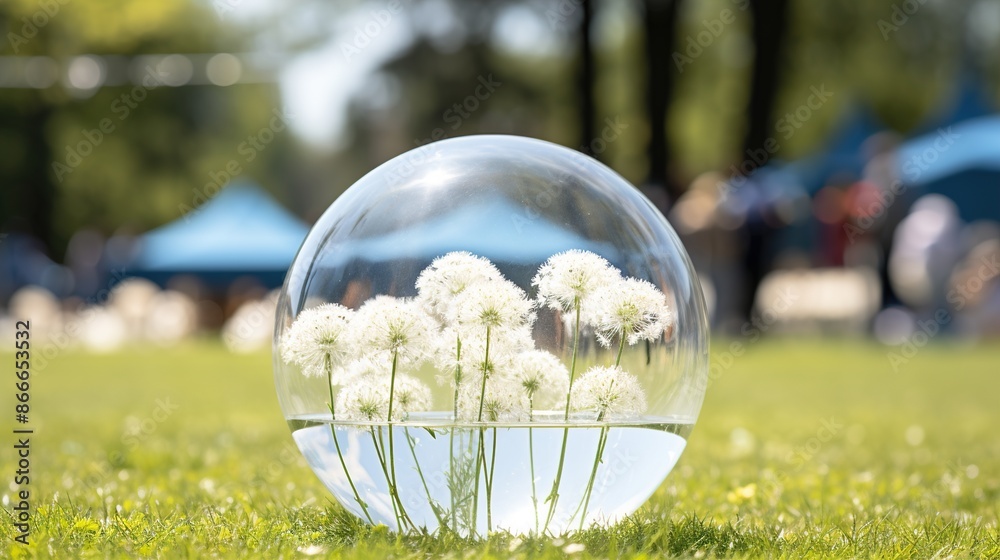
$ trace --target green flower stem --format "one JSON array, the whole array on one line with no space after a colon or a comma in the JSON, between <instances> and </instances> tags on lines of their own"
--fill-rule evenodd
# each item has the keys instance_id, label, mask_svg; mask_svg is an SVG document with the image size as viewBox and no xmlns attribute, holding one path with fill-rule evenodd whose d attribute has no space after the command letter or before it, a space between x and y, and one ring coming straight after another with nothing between
<instances>
[{"instance_id":1,"label":"green flower stem","mask_svg":"<svg viewBox=\"0 0 1000 560\"><path fill-rule=\"evenodd\" d=\"M434 501L421 468L415 451L414 440L410 434L408 428L404 428L405 435L414 461L415 467L423 487L428 498L428 502L439 523L439 527L443 532L447 527L447 522L446 517L442 514L440 506Z\"/></svg>"},{"instance_id":2,"label":"green flower stem","mask_svg":"<svg viewBox=\"0 0 1000 560\"><path fill-rule=\"evenodd\" d=\"M486 331L486 340L483 365L483 378L481 386L480 400L477 421L483 423L483 414L486 382L488 376L491 330L491 326L487 324ZM479 475L480 469L485 469L485 429L480 426L479 449L479 453L477 454L476 473L476 483L474 495L474 501L473 514L478 520L478 507ZM486 479L487 495L487 510L488 532L491 531L491 490L489 482L489 472L483 472Z\"/></svg>"},{"instance_id":3,"label":"green flower stem","mask_svg":"<svg viewBox=\"0 0 1000 560\"><path fill-rule=\"evenodd\" d=\"M485 353L483 365L483 378L482 382L478 415L477 422L483 422L483 413L486 383L488 375L489 360L490 342L491 328L488 324L486 332L486 338Z\"/></svg>"},{"instance_id":4,"label":"green flower stem","mask_svg":"<svg viewBox=\"0 0 1000 560\"><path fill-rule=\"evenodd\" d=\"M568 420L571 402L571 395L575 374L578 352L580 333L580 323L581 307L579 297L574 299L575 315L573 349L566 402L564 420Z\"/></svg>"},{"instance_id":5,"label":"green flower stem","mask_svg":"<svg viewBox=\"0 0 1000 560\"><path fill-rule=\"evenodd\" d=\"M478 482L478 466L475 471L476 477L475 483L468 479L465 480L466 484L460 487L464 489L470 485L474 485L475 489L471 495L471 500L466 495L466 505L463 506L463 514L465 526L469 528L470 535L476 537L477 514ZM467 448L463 456L470 459L474 454L477 461L479 457L478 450L473 448L478 445L478 441L470 434L467 444ZM455 488L451 491L455 492Z\"/></svg>"},{"instance_id":6,"label":"green flower stem","mask_svg":"<svg viewBox=\"0 0 1000 560\"><path fill-rule=\"evenodd\" d=\"M492 533L492 527L491 502L493 483L495 475L495 465L497 434L497 430L494 426L493 431L492 446L489 471L485 473L487 479L486 481L487 503L487 519L488 531Z\"/></svg>"},{"instance_id":7,"label":"green flower stem","mask_svg":"<svg viewBox=\"0 0 1000 560\"><path fill-rule=\"evenodd\" d=\"M620 364L623 354L625 343L625 336L623 331L615 363L615 366L620 366Z\"/></svg>"},{"instance_id":8,"label":"green flower stem","mask_svg":"<svg viewBox=\"0 0 1000 560\"><path fill-rule=\"evenodd\" d=\"M461 356L461 351L462 345L460 336L456 336L456 362L455 383L453 401L453 421L458 422L458 409L459 387L462 375Z\"/></svg>"},{"instance_id":9,"label":"green flower stem","mask_svg":"<svg viewBox=\"0 0 1000 560\"><path fill-rule=\"evenodd\" d=\"M550 505L543 531L547 531L549 525L554 515L559 496L558 492L561 482L561 477L564 467L569 429L567 425L564 430L558 466L552 490L546 500ZM576 367L580 333L580 319L581 307L579 297L574 298L575 316L573 349L564 417L564 421L568 423L571 400L572 388L574 380Z\"/></svg>"},{"instance_id":10,"label":"green flower stem","mask_svg":"<svg viewBox=\"0 0 1000 560\"><path fill-rule=\"evenodd\" d=\"M387 421L391 426L394 398L394 385L398 359L398 351L393 351L393 358L391 367L390 386L390 391L388 405Z\"/></svg>"},{"instance_id":11,"label":"green flower stem","mask_svg":"<svg viewBox=\"0 0 1000 560\"><path fill-rule=\"evenodd\" d=\"M379 464L389 487L390 502L391 502L393 509L398 531L403 531L403 524L393 489L391 484L389 475L384 458L384 454L381 450L380 437L381 429L377 438L374 426L370 426L370 433Z\"/></svg>"},{"instance_id":12,"label":"green flower stem","mask_svg":"<svg viewBox=\"0 0 1000 560\"><path fill-rule=\"evenodd\" d=\"M608 435L608 427L602 427L599 438L595 460L582 503L582 510L579 529L583 530L585 519L599 464L602 462ZM580 510L579 508L574 514L574 518Z\"/></svg>"},{"instance_id":13,"label":"green flower stem","mask_svg":"<svg viewBox=\"0 0 1000 560\"><path fill-rule=\"evenodd\" d=\"M353 493L356 501L360 505L367 520L373 525L375 524L368 511L366 502L362 500L349 472L344 459L339 442L335 427L332 423L330 427L333 440L337 451L338 457ZM325 367L327 375L330 400L329 403L329 409L331 413L331 420L335 420L334 401L332 378L332 366L328 355L325 361Z\"/></svg>"},{"instance_id":14,"label":"green flower stem","mask_svg":"<svg viewBox=\"0 0 1000 560\"><path fill-rule=\"evenodd\" d=\"M479 477L480 470L482 469L482 456L484 431L483 428L479 428L479 436L477 444L475 475L475 485L473 495L472 517L470 525L471 531L473 537L477 536L478 518Z\"/></svg>"},{"instance_id":15,"label":"green flower stem","mask_svg":"<svg viewBox=\"0 0 1000 560\"><path fill-rule=\"evenodd\" d=\"M536 487L533 453L533 428L529 426L528 430L529 442L529 459L532 493L532 499L535 518L535 533L537 534L539 530L539 526L538 503ZM529 394L529 423L533 421L533 398Z\"/></svg>"},{"instance_id":16,"label":"green flower stem","mask_svg":"<svg viewBox=\"0 0 1000 560\"><path fill-rule=\"evenodd\" d=\"M390 391L387 416L389 449L388 460L388 466L391 479L390 484L390 492L395 496L400 512L400 516L404 519L410 522L411 527L415 527L406 512L399 495L396 474L394 456L394 433L392 417L394 398L394 386L397 369L398 359L398 351L394 351L391 369L390 384Z\"/></svg>"},{"instance_id":17,"label":"green flower stem","mask_svg":"<svg viewBox=\"0 0 1000 560\"><path fill-rule=\"evenodd\" d=\"M449 432L449 475L454 481L455 473L454 446L455 425L458 423L458 408L459 386L461 378L461 340L460 336L456 335L456 368L454 388L453 407L454 409L452 421L453 425ZM457 504L455 500L455 491L450 492L452 526L452 530L457 533L458 528L457 509Z\"/></svg>"}]
</instances>

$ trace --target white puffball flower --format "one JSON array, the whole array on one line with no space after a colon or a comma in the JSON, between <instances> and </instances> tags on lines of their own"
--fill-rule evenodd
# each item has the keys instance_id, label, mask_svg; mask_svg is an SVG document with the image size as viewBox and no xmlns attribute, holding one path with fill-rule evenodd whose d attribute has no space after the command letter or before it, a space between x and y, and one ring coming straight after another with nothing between
<instances>
[{"instance_id":1,"label":"white puffball flower","mask_svg":"<svg viewBox=\"0 0 1000 560\"><path fill-rule=\"evenodd\" d=\"M487 357L484 344L478 344L473 347L463 348L463 354L461 362L463 383L471 383L478 387L482 384L482 380L508 371L512 363L514 353L496 344L491 344L489 356Z\"/></svg>"},{"instance_id":2,"label":"white puffball flower","mask_svg":"<svg viewBox=\"0 0 1000 560\"><path fill-rule=\"evenodd\" d=\"M430 356L436 344L439 325L421 306L411 299L380 295L365 302L356 313L352 321L349 336L352 351L359 357L369 356L379 360L388 360L390 364L394 354L398 356L400 362L416 364Z\"/></svg>"},{"instance_id":3,"label":"white puffball flower","mask_svg":"<svg viewBox=\"0 0 1000 560\"><path fill-rule=\"evenodd\" d=\"M456 331L449 327L444 327L437 338L438 342L434 347L432 356L433 364L439 373L437 379L440 384L453 384L461 381L459 363L460 354L459 349L460 344L464 350L465 345L460 340Z\"/></svg>"},{"instance_id":4,"label":"white puffball flower","mask_svg":"<svg viewBox=\"0 0 1000 560\"><path fill-rule=\"evenodd\" d=\"M396 377L393 395L393 406L394 420L399 419L406 420L411 413L427 411L431 408L431 402L432 398L430 388L418 379L404 374Z\"/></svg>"},{"instance_id":5,"label":"white puffball flower","mask_svg":"<svg viewBox=\"0 0 1000 560\"><path fill-rule=\"evenodd\" d=\"M612 346L616 340L624 338L628 345L634 345L641 340L656 341L672 321L672 313L662 292L650 282L634 278L620 280L596 293L595 326L598 341L606 347Z\"/></svg>"},{"instance_id":6,"label":"white puffball flower","mask_svg":"<svg viewBox=\"0 0 1000 560\"><path fill-rule=\"evenodd\" d=\"M454 331L450 329L445 328L434 362L439 372L438 381L453 388L468 383L481 385L483 377L510 370L516 354L535 348L529 324L516 328L491 332L489 352L489 356L487 361L485 331L475 333L461 340L461 352L459 360L458 341Z\"/></svg>"},{"instance_id":7,"label":"white puffball flower","mask_svg":"<svg viewBox=\"0 0 1000 560\"><path fill-rule=\"evenodd\" d=\"M388 410L391 384L389 377L366 375L353 380L338 392L336 407L338 420L378 422L388 420ZM397 374L393 391L393 421L406 421L411 413L429 410L431 403L431 393L429 388L417 379L405 374Z\"/></svg>"},{"instance_id":8,"label":"white puffball flower","mask_svg":"<svg viewBox=\"0 0 1000 560\"><path fill-rule=\"evenodd\" d=\"M519 386L522 393L532 409L543 409L557 405L565 400L569 384L569 377L567 368L558 358L549 352L540 350L532 350L517 354L514 358L510 370L511 375Z\"/></svg>"},{"instance_id":9,"label":"white puffball flower","mask_svg":"<svg viewBox=\"0 0 1000 560\"><path fill-rule=\"evenodd\" d=\"M458 297L449 312L449 322L454 325L464 341L477 336L483 336L487 328L493 333L501 335L503 331L512 331L532 323L535 317L533 312L534 304L522 289L508 280L502 279L471 286Z\"/></svg>"},{"instance_id":10,"label":"white puffball flower","mask_svg":"<svg viewBox=\"0 0 1000 560\"><path fill-rule=\"evenodd\" d=\"M468 421L480 421L480 398L482 394L482 422L522 421L526 416L527 411L524 400L516 381L511 377L503 375L497 375L487 379L484 393L481 384L467 383L461 387L459 395L459 418Z\"/></svg>"},{"instance_id":11,"label":"white puffball flower","mask_svg":"<svg viewBox=\"0 0 1000 560\"><path fill-rule=\"evenodd\" d=\"M568 313L575 310L575 306L579 304L583 313L587 311L591 304L590 299L595 292L613 283L621 277L621 272L600 255L587 251L571 250L552 256L541 266L531 283L538 288L539 304Z\"/></svg>"},{"instance_id":12,"label":"white puffball flower","mask_svg":"<svg viewBox=\"0 0 1000 560\"><path fill-rule=\"evenodd\" d=\"M502 275L493 263L486 258L474 255L468 252L459 251L448 253L433 260L431 264L420 273L416 282L418 293L417 299L429 312L442 319L447 315L456 297L473 285L502 279Z\"/></svg>"},{"instance_id":13,"label":"white puffball flower","mask_svg":"<svg viewBox=\"0 0 1000 560\"><path fill-rule=\"evenodd\" d=\"M335 303L328 303L316 307L302 310L289 328L282 336L279 348L282 360L287 364L294 364L300 367L303 374L308 377L322 377L332 373L332 369L342 361L350 346L347 340L349 328L353 314L352 310Z\"/></svg>"},{"instance_id":14,"label":"white puffball flower","mask_svg":"<svg viewBox=\"0 0 1000 560\"><path fill-rule=\"evenodd\" d=\"M360 358L350 361L334 370L333 376L336 384L345 385L356 379L370 376L377 377L383 376L388 379L391 375L391 356L387 360L384 355L367 355Z\"/></svg>"},{"instance_id":15,"label":"white puffball flower","mask_svg":"<svg viewBox=\"0 0 1000 560\"><path fill-rule=\"evenodd\" d=\"M598 421L614 418L629 418L643 413L646 408L645 394L637 379L617 366L608 367L596 366L587 370L574 384L570 407L578 411L594 411Z\"/></svg>"}]
</instances>

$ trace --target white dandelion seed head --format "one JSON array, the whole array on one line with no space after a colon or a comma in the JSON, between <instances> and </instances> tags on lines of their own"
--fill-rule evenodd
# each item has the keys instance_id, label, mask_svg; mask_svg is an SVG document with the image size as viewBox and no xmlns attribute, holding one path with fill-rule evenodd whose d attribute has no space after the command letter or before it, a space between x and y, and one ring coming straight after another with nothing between
<instances>
[{"instance_id":1,"label":"white dandelion seed head","mask_svg":"<svg viewBox=\"0 0 1000 560\"><path fill-rule=\"evenodd\" d=\"M358 357L368 356L380 360L392 360L393 355L397 353L399 364L416 365L432 355L436 344L439 325L421 306L412 299L380 295L365 302L357 312L351 326L349 339L354 353Z\"/></svg>"},{"instance_id":2,"label":"white dandelion seed head","mask_svg":"<svg viewBox=\"0 0 1000 560\"><path fill-rule=\"evenodd\" d=\"M527 418L527 411L524 398L515 380L509 376L497 375L487 379L484 393L481 378L475 383L464 383L459 390L458 409L460 419L470 421L480 421L480 402L482 402L482 422L518 421Z\"/></svg>"},{"instance_id":3,"label":"white dandelion seed head","mask_svg":"<svg viewBox=\"0 0 1000 560\"><path fill-rule=\"evenodd\" d=\"M598 290L611 284L621 276L621 272L600 255L587 251L571 250L551 256L542 266L531 282L537 287L539 303L555 310L566 312L573 311L578 301L582 312L586 312L590 306L590 297Z\"/></svg>"},{"instance_id":4,"label":"white dandelion seed head","mask_svg":"<svg viewBox=\"0 0 1000 560\"><path fill-rule=\"evenodd\" d=\"M484 335L487 328L499 335L501 331L519 329L534 322L534 303L528 299L526 293L514 283L504 279L475 285L463 291L449 311L449 323L455 325L463 340Z\"/></svg>"},{"instance_id":5,"label":"white dandelion seed head","mask_svg":"<svg viewBox=\"0 0 1000 560\"><path fill-rule=\"evenodd\" d=\"M439 338L440 342L436 349L433 362L439 373L437 379L440 384L454 387L470 379L476 378L507 366L513 354L533 345L529 327L500 332L496 335L491 334L488 363L486 355L485 332L480 336L469 336L465 338L459 338L455 330L446 327Z\"/></svg>"},{"instance_id":6,"label":"white dandelion seed head","mask_svg":"<svg viewBox=\"0 0 1000 560\"><path fill-rule=\"evenodd\" d=\"M393 404L393 420L407 420L412 413L428 411L431 407L432 398L430 388L418 379L409 375L397 375L394 391Z\"/></svg>"},{"instance_id":7,"label":"white dandelion seed head","mask_svg":"<svg viewBox=\"0 0 1000 560\"><path fill-rule=\"evenodd\" d=\"M322 377L328 375L341 363L349 348L347 332L353 316L352 311L336 303L329 303L302 310L282 337L279 348L282 360L287 364L298 365L304 375L310 377Z\"/></svg>"},{"instance_id":8,"label":"white dandelion seed head","mask_svg":"<svg viewBox=\"0 0 1000 560\"><path fill-rule=\"evenodd\" d=\"M429 410L431 403L431 391L425 384L409 375L397 374L394 388L389 377L368 375L356 378L338 392L336 403L336 418L340 420L373 422L387 421L389 412L390 388L392 388L393 402L392 421L406 421L411 413Z\"/></svg>"},{"instance_id":9,"label":"white dandelion seed head","mask_svg":"<svg viewBox=\"0 0 1000 560\"><path fill-rule=\"evenodd\" d=\"M334 369L333 376L333 381L334 385L346 385L356 379L367 377L379 377L383 376L387 378L391 375L391 359L387 360L384 355L380 355L372 354L363 356L354 360L352 360L339 367Z\"/></svg>"},{"instance_id":10,"label":"white dandelion seed head","mask_svg":"<svg viewBox=\"0 0 1000 560\"><path fill-rule=\"evenodd\" d=\"M540 350L532 350L516 354L509 372L520 388L522 394L532 409L544 409L556 406L565 401L569 382L569 377L567 368L559 358L549 352Z\"/></svg>"},{"instance_id":11,"label":"white dandelion seed head","mask_svg":"<svg viewBox=\"0 0 1000 560\"><path fill-rule=\"evenodd\" d=\"M461 385L479 385L484 377L488 378L501 375L508 371L512 363L513 353L491 345L488 359L484 351L484 346L470 347L468 352L463 351L461 363L461 379L459 380Z\"/></svg>"},{"instance_id":12,"label":"white dandelion seed head","mask_svg":"<svg viewBox=\"0 0 1000 560\"><path fill-rule=\"evenodd\" d=\"M450 327L444 327L437 338L437 342L434 346L433 350L432 363L439 373L436 377L438 383L443 385L454 384L460 373L459 362L461 342L456 331Z\"/></svg>"},{"instance_id":13,"label":"white dandelion seed head","mask_svg":"<svg viewBox=\"0 0 1000 560\"><path fill-rule=\"evenodd\" d=\"M436 259L419 274L416 283L418 293L417 300L430 312L442 320L446 317L456 297L473 285L502 279L501 273L488 259L465 252L450 252Z\"/></svg>"},{"instance_id":14,"label":"white dandelion seed head","mask_svg":"<svg viewBox=\"0 0 1000 560\"><path fill-rule=\"evenodd\" d=\"M633 345L642 340L656 341L672 321L672 313L662 292L650 282L634 278L620 280L596 293L595 298L595 318L594 323L598 340L602 345L609 347L624 338L628 345Z\"/></svg>"},{"instance_id":15,"label":"white dandelion seed head","mask_svg":"<svg viewBox=\"0 0 1000 560\"><path fill-rule=\"evenodd\" d=\"M645 394L637 379L617 366L609 367L596 366L587 370L574 384L571 399L571 408L578 411L595 412L597 420L620 419L634 417L646 411Z\"/></svg>"},{"instance_id":16,"label":"white dandelion seed head","mask_svg":"<svg viewBox=\"0 0 1000 560\"><path fill-rule=\"evenodd\" d=\"M385 421L388 415L388 405L389 389L388 380L375 376L366 376L354 380L339 391L336 398L335 412L337 420L348 420L372 422L377 421Z\"/></svg>"}]
</instances>

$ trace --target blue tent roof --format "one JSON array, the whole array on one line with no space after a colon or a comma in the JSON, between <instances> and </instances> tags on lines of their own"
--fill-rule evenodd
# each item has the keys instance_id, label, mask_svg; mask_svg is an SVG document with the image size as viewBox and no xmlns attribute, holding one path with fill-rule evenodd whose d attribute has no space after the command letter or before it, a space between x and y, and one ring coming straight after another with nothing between
<instances>
[{"instance_id":1,"label":"blue tent roof","mask_svg":"<svg viewBox=\"0 0 1000 560\"><path fill-rule=\"evenodd\" d=\"M923 193L941 193L953 199L959 207L964 220L989 219L1000 220L1000 137L1000 115L975 119L913 139L903 144L898 151L899 174L905 183Z\"/></svg>"},{"instance_id":2,"label":"blue tent roof","mask_svg":"<svg viewBox=\"0 0 1000 560\"><path fill-rule=\"evenodd\" d=\"M868 106L852 105L828 139L825 146L820 152L788 164L786 169L797 176L805 189L809 192L815 192L827 184L830 179L839 174L845 174L855 178L860 176L866 161L861 151L863 143L873 135L886 128Z\"/></svg>"},{"instance_id":3,"label":"blue tent roof","mask_svg":"<svg viewBox=\"0 0 1000 560\"><path fill-rule=\"evenodd\" d=\"M975 168L983 168L1000 172L1000 114L971 120L961 124L939 130L907 141L898 150L901 175L909 185L925 185L960 171Z\"/></svg>"},{"instance_id":4,"label":"blue tent roof","mask_svg":"<svg viewBox=\"0 0 1000 560\"><path fill-rule=\"evenodd\" d=\"M171 223L149 232L140 238L139 251L130 268L136 274L162 282L175 274L192 274L212 283L223 282L245 275L256 276L266 285L280 285L281 280L308 231L308 226L278 204L265 192L254 184L240 183L231 185L193 212Z\"/></svg>"},{"instance_id":5,"label":"blue tent roof","mask_svg":"<svg viewBox=\"0 0 1000 560\"><path fill-rule=\"evenodd\" d=\"M923 133L931 132L939 128L944 127L988 115L994 112L994 104L987 93L987 89L979 78L970 73L964 73L959 80L953 94L919 129Z\"/></svg>"},{"instance_id":6,"label":"blue tent roof","mask_svg":"<svg viewBox=\"0 0 1000 560\"><path fill-rule=\"evenodd\" d=\"M522 215L522 210L502 200L490 200L476 205L471 205L450 213L435 221L422 224L414 228L358 241L349 247L338 247L336 260L330 262L339 264L354 259L376 262L391 260L402 255L429 260L452 251L468 251L478 254L490 255L494 259L520 264L543 260L553 254L571 249L585 249L598 252L613 261L618 254L617 249L609 245L588 240L576 232L544 219L524 219L514 225L510 217ZM523 243L511 243L511 235L516 235Z\"/></svg>"}]
</instances>

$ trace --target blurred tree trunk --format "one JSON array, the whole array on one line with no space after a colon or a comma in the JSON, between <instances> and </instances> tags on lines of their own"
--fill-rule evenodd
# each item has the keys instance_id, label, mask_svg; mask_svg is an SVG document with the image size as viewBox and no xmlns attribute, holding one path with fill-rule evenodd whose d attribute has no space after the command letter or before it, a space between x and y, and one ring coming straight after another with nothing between
<instances>
[{"instance_id":1,"label":"blurred tree trunk","mask_svg":"<svg viewBox=\"0 0 1000 560\"><path fill-rule=\"evenodd\" d=\"M750 150L760 149L773 134L773 112L784 66L783 61L783 48L786 30L789 0L750 0L750 8L753 19L752 34L755 55L751 78L749 102L747 108L747 128L741 158Z\"/></svg>"},{"instance_id":2,"label":"blurred tree trunk","mask_svg":"<svg viewBox=\"0 0 1000 560\"><path fill-rule=\"evenodd\" d=\"M672 181L668 172L671 163L672 151L670 147L666 122L668 109L673 97L675 70L671 55L676 40L678 11L680 0L644 0L645 15L646 89L645 98L650 134L647 150L647 157L649 165L647 184L650 188L662 189L669 201L677 200L684 188Z\"/></svg>"},{"instance_id":3,"label":"blurred tree trunk","mask_svg":"<svg viewBox=\"0 0 1000 560\"><path fill-rule=\"evenodd\" d=\"M580 124L580 129L579 145L595 158L600 159L600 154L592 153L590 146L595 136L595 103L594 98L595 76L593 51L590 38L593 20L593 0L582 0L581 5L582 15L578 32L578 51L579 61L578 76L578 90L580 94L579 114Z\"/></svg>"},{"instance_id":4,"label":"blurred tree trunk","mask_svg":"<svg viewBox=\"0 0 1000 560\"><path fill-rule=\"evenodd\" d=\"M2 230L29 234L42 242L50 257L62 258L53 252L64 247L66 239L56 240L53 231L53 217L56 188L52 181L51 166L51 152L45 133L52 111L50 106L28 99L23 105L17 104L5 105L0 111L4 116L0 134L7 138L17 138L21 141L16 162L6 162L7 184L4 188L4 209L0 218Z\"/></svg>"},{"instance_id":5,"label":"blurred tree trunk","mask_svg":"<svg viewBox=\"0 0 1000 560\"><path fill-rule=\"evenodd\" d=\"M752 34L755 56L751 76L750 93L747 108L747 126L741 159L752 153L769 158L771 154L764 146L774 134L774 109L784 67L783 48L787 24L789 0L750 0L750 9L753 17ZM760 220L750 219L745 232L744 268L746 275L742 314L748 321L752 316L755 296L762 280L769 270L771 264L766 262L767 248L775 230ZM766 160L762 163L757 163L755 167L766 164Z\"/></svg>"}]
</instances>

